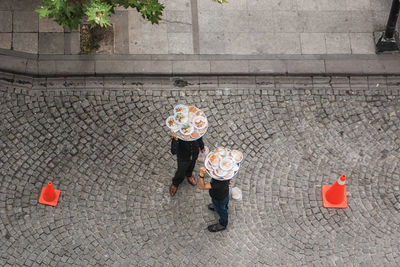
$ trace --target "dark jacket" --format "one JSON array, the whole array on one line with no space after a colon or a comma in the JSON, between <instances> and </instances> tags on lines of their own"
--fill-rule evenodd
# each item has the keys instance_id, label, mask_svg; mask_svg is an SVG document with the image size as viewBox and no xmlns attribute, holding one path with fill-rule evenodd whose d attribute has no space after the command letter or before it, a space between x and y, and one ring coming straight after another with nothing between
<instances>
[{"instance_id":1,"label":"dark jacket","mask_svg":"<svg viewBox=\"0 0 400 267\"><path fill-rule=\"evenodd\" d=\"M199 151L204 148L204 144L202 138L200 138L195 141L187 141L179 140L181 139L176 140L172 137L171 148L171 152L173 155L177 155L179 161L180 160L196 160L198 157Z\"/></svg>"}]
</instances>

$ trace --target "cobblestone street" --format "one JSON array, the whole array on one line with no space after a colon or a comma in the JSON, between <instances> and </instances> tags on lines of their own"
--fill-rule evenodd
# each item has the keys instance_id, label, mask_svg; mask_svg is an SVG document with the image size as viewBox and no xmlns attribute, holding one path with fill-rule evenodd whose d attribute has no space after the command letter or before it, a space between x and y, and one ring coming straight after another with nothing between
<instances>
[{"instance_id":1,"label":"cobblestone street","mask_svg":"<svg viewBox=\"0 0 400 267\"><path fill-rule=\"evenodd\" d=\"M58 265L91 266L260 266L397 266L400 261L400 77L395 77L219 77L191 77L185 87L176 87L170 79L145 78L47 79L27 80L7 79L1 76L0 86L0 266L53 266ZM170 153L170 134L164 122L178 103L195 104L206 113L210 126L204 138L205 144L211 148L221 145L239 149L245 153L245 160L234 182L243 192L243 200L229 202L229 224L227 230L216 233L207 232L206 226L217 221L217 215L208 209L209 195L184 181L172 199L167 191L176 168L176 159ZM334 183L343 172L348 178L346 186L349 205L347 209L326 209L322 207L321 185ZM57 207L37 204L41 189L50 180L61 193ZM186 85L186 80L174 83Z\"/></svg>"}]
</instances>

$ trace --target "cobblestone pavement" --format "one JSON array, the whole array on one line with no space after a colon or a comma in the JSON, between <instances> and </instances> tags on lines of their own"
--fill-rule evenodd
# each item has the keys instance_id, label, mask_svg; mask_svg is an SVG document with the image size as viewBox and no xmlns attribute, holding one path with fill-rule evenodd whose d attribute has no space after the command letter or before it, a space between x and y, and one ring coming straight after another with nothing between
<instances>
[{"instance_id":1,"label":"cobblestone pavement","mask_svg":"<svg viewBox=\"0 0 400 267\"><path fill-rule=\"evenodd\" d=\"M88 266L164 266L169 265L192 266L276 266L280 265L351 266L394 266L400 262L400 77L365 77L257 78L254 84L218 78L219 85L205 82L181 88L154 83L146 88L146 83L126 82L118 87L116 82L110 89L90 90L69 83L70 88L53 89L50 84L37 83L36 89L25 89L4 78L0 90L0 266L46 266L65 265ZM176 103L195 103L206 112L211 126L204 140L208 146L225 145L243 150L246 157L239 175L234 182L244 193L243 201L229 203L230 224L225 232L209 233L205 227L218 219L206 206L210 201L208 194L184 182L172 199L167 190L177 163L169 152L170 138L164 121ZM323 209L321 198L321 185L333 183L344 172L348 177L347 189L349 205L348 209ZM50 179L61 193L57 208L38 204L40 190Z\"/></svg>"}]
</instances>

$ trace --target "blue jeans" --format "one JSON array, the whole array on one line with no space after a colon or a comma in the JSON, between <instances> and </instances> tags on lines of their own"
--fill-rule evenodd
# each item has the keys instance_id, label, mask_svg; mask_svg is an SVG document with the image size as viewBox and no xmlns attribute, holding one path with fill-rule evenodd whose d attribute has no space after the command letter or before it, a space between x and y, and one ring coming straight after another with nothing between
<instances>
[{"instance_id":1,"label":"blue jeans","mask_svg":"<svg viewBox=\"0 0 400 267\"><path fill-rule=\"evenodd\" d=\"M228 209L229 197L228 195L225 199L221 200L212 199L212 203L215 210L219 216L220 218L218 223L225 227L228 225Z\"/></svg>"}]
</instances>

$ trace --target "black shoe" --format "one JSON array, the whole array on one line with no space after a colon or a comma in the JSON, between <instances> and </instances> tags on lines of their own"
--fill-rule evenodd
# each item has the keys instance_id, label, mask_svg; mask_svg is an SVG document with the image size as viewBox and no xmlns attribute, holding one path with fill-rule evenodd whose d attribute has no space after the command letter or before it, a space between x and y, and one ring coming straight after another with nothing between
<instances>
[{"instance_id":1,"label":"black shoe","mask_svg":"<svg viewBox=\"0 0 400 267\"><path fill-rule=\"evenodd\" d=\"M210 225L208 226L208 230L211 232L216 232L221 231L226 229L227 228L223 226L218 223L216 224Z\"/></svg>"},{"instance_id":2,"label":"black shoe","mask_svg":"<svg viewBox=\"0 0 400 267\"><path fill-rule=\"evenodd\" d=\"M214 208L212 203L211 202L208 206L208 209L212 211L215 211L215 208Z\"/></svg>"}]
</instances>

